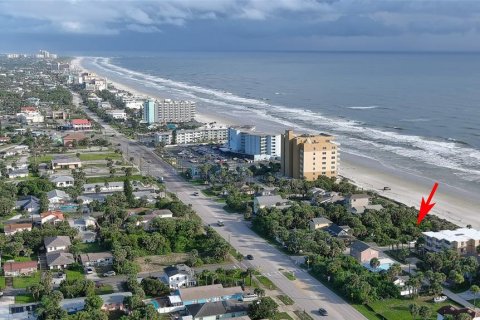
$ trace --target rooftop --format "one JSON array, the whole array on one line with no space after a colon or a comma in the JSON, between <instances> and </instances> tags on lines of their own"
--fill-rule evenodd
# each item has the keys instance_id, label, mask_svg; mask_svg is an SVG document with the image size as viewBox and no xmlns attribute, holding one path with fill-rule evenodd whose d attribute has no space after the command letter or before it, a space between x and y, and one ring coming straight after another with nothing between
<instances>
[{"instance_id":1,"label":"rooftop","mask_svg":"<svg viewBox=\"0 0 480 320\"><path fill-rule=\"evenodd\" d=\"M266 196L260 196L256 197L256 199L260 206L268 206L275 205L278 203L283 203L287 202L287 200L278 195L270 195Z\"/></svg>"},{"instance_id":2,"label":"rooftop","mask_svg":"<svg viewBox=\"0 0 480 320\"><path fill-rule=\"evenodd\" d=\"M57 236L55 237L45 237L44 239L44 243L45 247L59 247L72 245L69 237L67 236Z\"/></svg>"},{"instance_id":3,"label":"rooftop","mask_svg":"<svg viewBox=\"0 0 480 320\"><path fill-rule=\"evenodd\" d=\"M455 230L443 230L436 232L428 231L430 232L423 232L424 235L428 237L435 238L439 240L443 240L460 242L464 242L469 240L474 239L480 240L480 231L474 229L464 228L460 228Z\"/></svg>"},{"instance_id":4,"label":"rooftop","mask_svg":"<svg viewBox=\"0 0 480 320\"><path fill-rule=\"evenodd\" d=\"M22 269L31 268L37 268L38 262L36 261L26 261L22 262L5 262L3 266L4 271L7 272L11 272L18 271Z\"/></svg>"},{"instance_id":5,"label":"rooftop","mask_svg":"<svg viewBox=\"0 0 480 320\"><path fill-rule=\"evenodd\" d=\"M198 287L182 288L179 289L179 294L184 302L187 301L197 300L218 297L225 296L242 293L242 288L238 286L236 287L223 288L222 284L213 284L215 285L202 286Z\"/></svg>"}]
</instances>

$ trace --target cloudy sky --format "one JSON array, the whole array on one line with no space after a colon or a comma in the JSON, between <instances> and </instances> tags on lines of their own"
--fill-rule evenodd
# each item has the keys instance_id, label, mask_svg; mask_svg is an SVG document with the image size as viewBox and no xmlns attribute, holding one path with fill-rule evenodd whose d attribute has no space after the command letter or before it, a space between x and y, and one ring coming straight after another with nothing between
<instances>
[{"instance_id":1,"label":"cloudy sky","mask_svg":"<svg viewBox=\"0 0 480 320\"><path fill-rule=\"evenodd\" d=\"M370 51L374 50L391 51L480 51L480 1L452 0L423 1L419 0L159 0L155 1L63 0L0 0L0 51L32 51L44 48L63 53L113 52L153 52L161 50L234 50L353 50Z\"/></svg>"}]
</instances>

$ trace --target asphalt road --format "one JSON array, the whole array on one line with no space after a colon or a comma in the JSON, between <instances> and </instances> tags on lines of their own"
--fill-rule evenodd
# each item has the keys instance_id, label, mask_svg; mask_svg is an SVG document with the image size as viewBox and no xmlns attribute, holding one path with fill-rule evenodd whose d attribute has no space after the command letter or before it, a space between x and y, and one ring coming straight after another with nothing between
<instances>
[{"instance_id":1,"label":"asphalt road","mask_svg":"<svg viewBox=\"0 0 480 320\"><path fill-rule=\"evenodd\" d=\"M140 169L145 172L145 166L148 166L149 174L156 177L163 176L167 191L175 193L181 201L187 204L191 204L204 223L213 225L219 220L224 220L225 227L214 227L232 246L244 255L251 254L255 259L248 262L264 274L282 291L294 300L296 307L300 310L304 310L315 319L342 319L353 320L366 318L350 305L309 274L298 267L291 258L278 250L252 231L244 221L242 216L237 214L228 214L222 209L223 205L213 201L201 193L197 197L192 194L202 190L183 180L171 166L167 164L150 149L131 140L118 133L94 114L85 108L88 115L104 127L106 134L116 136L108 138L115 144L119 144L125 155L128 149L129 157L133 156L139 162L138 158L142 157L144 165ZM279 270L280 268L294 272L297 280L293 281L286 278ZM323 307L328 311L329 315L325 317L318 314L318 307Z\"/></svg>"}]
</instances>

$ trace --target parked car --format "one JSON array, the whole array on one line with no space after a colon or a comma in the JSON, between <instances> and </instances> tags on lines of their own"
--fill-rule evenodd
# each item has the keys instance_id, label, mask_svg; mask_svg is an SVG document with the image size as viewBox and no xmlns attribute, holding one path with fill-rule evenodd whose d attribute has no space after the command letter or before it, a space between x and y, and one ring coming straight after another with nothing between
<instances>
[{"instance_id":1,"label":"parked car","mask_svg":"<svg viewBox=\"0 0 480 320\"><path fill-rule=\"evenodd\" d=\"M221 227L224 226L224 222L222 220L218 220L217 225Z\"/></svg>"},{"instance_id":2,"label":"parked car","mask_svg":"<svg viewBox=\"0 0 480 320\"><path fill-rule=\"evenodd\" d=\"M323 308L319 308L319 309L318 311L321 316L327 316L328 314L328 312Z\"/></svg>"},{"instance_id":3,"label":"parked car","mask_svg":"<svg viewBox=\"0 0 480 320\"><path fill-rule=\"evenodd\" d=\"M443 302L447 300L447 296L438 296L440 297L435 297L434 300L435 303L439 303Z\"/></svg>"},{"instance_id":4,"label":"parked car","mask_svg":"<svg viewBox=\"0 0 480 320\"><path fill-rule=\"evenodd\" d=\"M253 256L249 254L250 255L248 255L245 257L249 260L254 260L254 257Z\"/></svg>"},{"instance_id":5,"label":"parked car","mask_svg":"<svg viewBox=\"0 0 480 320\"><path fill-rule=\"evenodd\" d=\"M383 189L384 191L388 191L392 189L391 188L387 186L386 185Z\"/></svg>"},{"instance_id":6,"label":"parked car","mask_svg":"<svg viewBox=\"0 0 480 320\"><path fill-rule=\"evenodd\" d=\"M93 274L94 270L93 267L87 267L85 270L87 274Z\"/></svg>"},{"instance_id":7,"label":"parked car","mask_svg":"<svg viewBox=\"0 0 480 320\"><path fill-rule=\"evenodd\" d=\"M116 274L116 272L114 271L107 271L109 272L105 272L103 275L104 277L108 277L115 276Z\"/></svg>"},{"instance_id":8,"label":"parked car","mask_svg":"<svg viewBox=\"0 0 480 320\"><path fill-rule=\"evenodd\" d=\"M199 192L194 192L193 194L194 196L198 196L199 194Z\"/></svg>"}]
</instances>

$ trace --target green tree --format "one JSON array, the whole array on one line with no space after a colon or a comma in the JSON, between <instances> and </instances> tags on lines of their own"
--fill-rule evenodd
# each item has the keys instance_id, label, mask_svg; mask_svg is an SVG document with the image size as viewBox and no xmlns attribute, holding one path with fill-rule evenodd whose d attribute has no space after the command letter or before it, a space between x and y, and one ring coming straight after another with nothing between
<instances>
[{"instance_id":1,"label":"green tree","mask_svg":"<svg viewBox=\"0 0 480 320\"><path fill-rule=\"evenodd\" d=\"M412 316L412 319L415 320L419 314L419 308L418 304L414 303L413 303L409 305L409 311Z\"/></svg>"},{"instance_id":2,"label":"green tree","mask_svg":"<svg viewBox=\"0 0 480 320\"><path fill-rule=\"evenodd\" d=\"M60 305L60 301L64 298L60 291L54 291L46 295L43 296L40 303L35 311L38 316L40 320L62 320L67 317L67 313Z\"/></svg>"},{"instance_id":3,"label":"green tree","mask_svg":"<svg viewBox=\"0 0 480 320\"><path fill-rule=\"evenodd\" d=\"M370 260L370 265L373 269L377 269L380 265L380 260L377 258L375 257Z\"/></svg>"},{"instance_id":4,"label":"green tree","mask_svg":"<svg viewBox=\"0 0 480 320\"><path fill-rule=\"evenodd\" d=\"M418 311L419 315L422 320L426 320L430 318L431 314L431 309L427 306L420 306L419 310Z\"/></svg>"},{"instance_id":5,"label":"green tree","mask_svg":"<svg viewBox=\"0 0 480 320\"><path fill-rule=\"evenodd\" d=\"M88 311L96 310L100 310L103 305L103 300L100 296L94 295L90 295L85 298L85 310Z\"/></svg>"},{"instance_id":6,"label":"green tree","mask_svg":"<svg viewBox=\"0 0 480 320\"><path fill-rule=\"evenodd\" d=\"M478 293L480 293L480 287L477 285L473 285L470 287L470 291L473 293L474 297L474 306L476 306L476 298Z\"/></svg>"},{"instance_id":7,"label":"green tree","mask_svg":"<svg viewBox=\"0 0 480 320\"><path fill-rule=\"evenodd\" d=\"M252 320L267 319L271 319L277 312L278 305L269 297L264 297L250 304L248 314Z\"/></svg>"}]
</instances>

